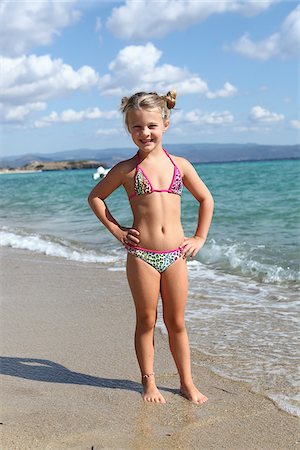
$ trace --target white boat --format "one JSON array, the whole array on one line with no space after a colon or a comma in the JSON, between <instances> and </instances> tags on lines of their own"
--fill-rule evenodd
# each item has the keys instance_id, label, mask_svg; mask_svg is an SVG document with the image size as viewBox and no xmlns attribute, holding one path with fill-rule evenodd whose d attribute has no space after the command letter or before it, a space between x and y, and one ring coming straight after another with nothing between
<instances>
[{"instance_id":1,"label":"white boat","mask_svg":"<svg viewBox=\"0 0 300 450\"><path fill-rule=\"evenodd\" d=\"M99 166L96 171L93 175L93 179L95 180L104 178L106 176L110 169L107 169L102 166Z\"/></svg>"}]
</instances>

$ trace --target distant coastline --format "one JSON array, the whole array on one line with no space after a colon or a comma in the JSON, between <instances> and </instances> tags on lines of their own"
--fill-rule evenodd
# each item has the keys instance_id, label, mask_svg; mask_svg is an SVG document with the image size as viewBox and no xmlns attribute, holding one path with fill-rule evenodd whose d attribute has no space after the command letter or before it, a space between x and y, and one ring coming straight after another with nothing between
<instances>
[{"instance_id":1,"label":"distant coastline","mask_svg":"<svg viewBox=\"0 0 300 450\"><path fill-rule=\"evenodd\" d=\"M282 161L293 160L300 160L300 154L299 156L291 157L272 158L256 159L246 159L230 160L226 160L220 161L222 160L214 161L196 161L192 163L194 164L217 164L238 163L242 163L246 162L250 163L263 162L273 162L278 161L278 162Z\"/></svg>"},{"instance_id":2,"label":"distant coastline","mask_svg":"<svg viewBox=\"0 0 300 450\"><path fill-rule=\"evenodd\" d=\"M0 174L21 173L29 173L49 171L66 170L88 169L97 168L100 166L107 167L107 164L99 161L83 160L76 160L72 161L33 161L20 167L0 168Z\"/></svg>"},{"instance_id":3,"label":"distant coastline","mask_svg":"<svg viewBox=\"0 0 300 450\"><path fill-rule=\"evenodd\" d=\"M50 153L29 153L21 155L13 155L0 158L0 170L13 169L25 171L32 170L69 170L78 169L95 168L101 165L104 167L111 167L120 161L127 159L132 158L137 150L136 146L121 148L115 148L93 149L83 148ZM240 144L232 143L226 143L222 144L214 143L192 143L170 144L165 143L165 147L170 154L181 156L187 159L192 163L198 163L202 164L213 163L256 161L293 160L300 159L300 145L270 145L251 143Z\"/></svg>"},{"instance_id":4,"label":"distant coastline","mask_svg":"<svg viewBox=\"0 0 300 450\"><path fill-rule=\"evenodd\" d=\"M32 170L14 169L4 169L0 168L0 174L12 174L27 173L31 173L42 172L42 170Z\"/></svg>"},{"instance_id":5,"label":"distant coastline","mask_svg":"<svg viewBox=\"0 0 300 450\"><path fill-rule=\"evenodd\" d=\"M32 164L23 166L18 168L0 168L0 174L22 174L35 173L51 171L76 170L81 169L95 169L101 166L107 169L107 165L106 163L91 161L84 161L80 162L76 161L61 161L45 163L41 163L36 161L38 168L29 168L29 166L32 167ZM250 163L274 161L299 160L300 156L298 157L290 157L258 159L243 159L235 160L213 161L194 161L193 164L217 164L240 163Z\"/></svg>"}]
</instances>

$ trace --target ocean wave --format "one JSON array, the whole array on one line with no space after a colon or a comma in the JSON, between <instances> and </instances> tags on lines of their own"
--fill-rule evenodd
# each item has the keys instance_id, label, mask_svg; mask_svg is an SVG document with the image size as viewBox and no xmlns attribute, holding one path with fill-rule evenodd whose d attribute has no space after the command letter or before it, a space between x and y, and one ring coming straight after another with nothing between
<instances>
[{"instance_id":1,"label":"ocean wave","mask_svg":"<svg viewBox=\"0 0 300 450\"><path fill-rule=\"evenodd\" d=\"M94 252L74 247L71 243L53 237L45 236L35 233L28 234L23 231L15 232L4 230L0 230L0 246L10 247L20 249L30 250L30 251L47 255L64 258L69 260L88 263L115 263L119 258L109 255L99 255Z\"/></svg>"},{"instance_id":2,"label":"ocean wave","mask_svg":"<svg viewBox=\"0 0 300 450\"><path fill-rule=\"evenodd\" d=\"M233 242L227 242L220 244L212 239L201 251L198 258L202 263L207 264L215 268L224 270L226 272L249 277L261 282L268 283L300 282L300 272L290 266L283 267L275 263L275 255L266 257L266 250L264 245L251 246L250 244Z\"/></svg>"},{"instance_id":3,"label":"ocean wave","mask_svg":"<svg viewBox=\"0 0 300 450\"><path fill-rule=\"evenodd\" d=\"M300 417L300 395L291 395L277 394L269 393L268 397L274 401L278 406L281 409L296 417Z\"/></svg>"}]
</instances>

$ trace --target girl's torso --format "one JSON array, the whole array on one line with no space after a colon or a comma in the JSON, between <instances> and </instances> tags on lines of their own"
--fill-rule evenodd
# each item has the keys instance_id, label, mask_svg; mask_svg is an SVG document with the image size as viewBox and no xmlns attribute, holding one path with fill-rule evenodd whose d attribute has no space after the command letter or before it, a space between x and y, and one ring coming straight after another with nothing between
<instances>
[{"instance_id":1,"label":"girl's torso","mask_svg":"<svg viewBox=\"0 0 300 450\"><path fill-rule=\"evenodd\" d=\"M129 197L134 218L133 227L139 231L140 235L140 241L138 245L145 248L159 250L170 250L179 246L183 242L184 235L180 219L180 204L182 188L182 177L178 162L165 151L156 159L155 164L149 160L139 161L138 153L131 161L131 169L127 174L124 186Z\"/></svg>"}]
</instances>

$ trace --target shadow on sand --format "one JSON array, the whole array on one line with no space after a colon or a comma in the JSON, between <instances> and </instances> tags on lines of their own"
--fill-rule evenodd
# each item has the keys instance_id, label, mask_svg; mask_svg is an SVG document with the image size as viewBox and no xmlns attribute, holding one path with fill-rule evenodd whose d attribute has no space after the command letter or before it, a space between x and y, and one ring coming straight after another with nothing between
<instances>
[{"instance_id":1,"label":"shadow on sand","mask_svg":"<svg viewBox=\"0 0 300 450\"><path fill-rule=\"evenodd\" d=\"M74 384L104 388L129 390L141 393L142 389L141 384L130 380L98 377L71 371L62 365L49 360L30 358L0 357L0 374L38 381L54 383ZM159 387L163 390L175 393L176 390L165 387Z\"/></svg>"}]
</instances>

